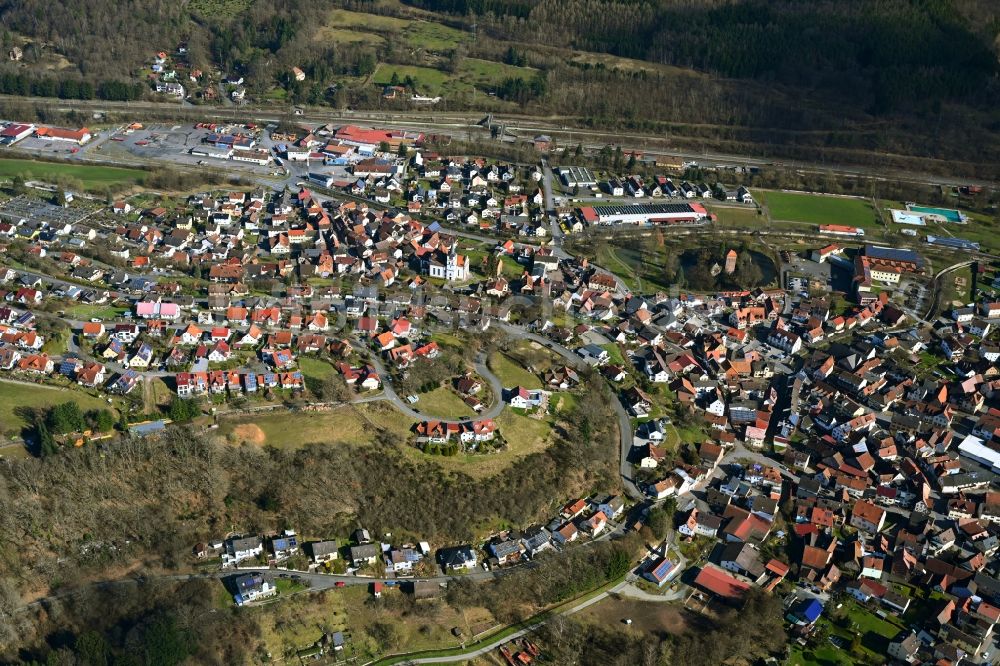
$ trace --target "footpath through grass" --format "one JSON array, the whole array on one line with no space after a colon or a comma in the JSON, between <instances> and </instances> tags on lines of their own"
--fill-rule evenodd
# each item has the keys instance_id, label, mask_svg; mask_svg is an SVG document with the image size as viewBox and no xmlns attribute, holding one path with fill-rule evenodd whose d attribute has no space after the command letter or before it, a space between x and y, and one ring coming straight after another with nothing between
<instances>
[{"instance_id":1,"label":"footpath through grass","mask_svg":"<svg viewBox=\"0 0 1000 666\"><path fill-rule=\"evenodd\" d=\"M622 582L626 578L622 577L608 582L589 592L556 605L521 622L496 631L463 648L456 648L415 652L387 657L373 663L372 666L388 666L405 663L417 658L454 657L470 653L495 642L506 638L523 629L527 629L547 621L557 615L562 614L581 604L602 594Z\"/></svg>"}]
</instances>

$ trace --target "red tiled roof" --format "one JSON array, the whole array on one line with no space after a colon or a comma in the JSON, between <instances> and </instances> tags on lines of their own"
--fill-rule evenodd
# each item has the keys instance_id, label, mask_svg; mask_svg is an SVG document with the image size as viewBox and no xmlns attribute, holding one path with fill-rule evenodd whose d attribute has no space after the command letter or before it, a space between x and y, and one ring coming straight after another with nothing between
<instances>
[{"instance_id":1,"label":"red tiled roof","mask_svg":"<svg viewBox=\"0 0 1000 666\"><path fill-rule=\"evenodd\" d=\"M716 595L727 598L738 598L743 596L750 587L749 583L739 580L722 570L711 566L705 566L699 572L695 580L694 584Z\"/></svg>"}]
</instances>

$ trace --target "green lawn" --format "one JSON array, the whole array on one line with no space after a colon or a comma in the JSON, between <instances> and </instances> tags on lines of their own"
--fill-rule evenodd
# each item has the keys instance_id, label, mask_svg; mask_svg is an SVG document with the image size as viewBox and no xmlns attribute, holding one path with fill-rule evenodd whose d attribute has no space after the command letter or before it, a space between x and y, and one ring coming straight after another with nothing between
<instances>
[{"instance_id":1,"label":"green lawn","mask_svg":"<svg viewBox=\"0 0 1000 666\"><path fill-rule=\"evenodd\" d=\"M412 407L422 413L442 418L453 419L475 416L473 411L454 390L447 386L443 386L429 392L419 394L419 402Z\"/></svg>"},{"instance_id":2,"label":"green lawn","mask_svg":"<svg viewBox=\"0 0 1000 666\"><path fill-rule=\"evenodd\" d=\"M514 66L499 62L474 58L465 58L459 66L458 71L463 80L475 85L484 86L500 83L506 78L517 77L529 80L538 72L534 68Z\"/></svg>"},{"instance_id":3,"label":"green lawn","mask_svg":"<svg viewBox=\"0 0 1000 666\"><path fill-rule=\"evenodd\" d=\"M325 381L334 371L333 365L326 361L316 358L301 355L298 359L299 368L303 374L304 378L319 381Z\"/></svg>"},{"instance_id":4,"label":"green lawn","mask_svg":"<svg viewBox=\"0 0 1000 666\"><path fill-rule=\"evenodd\" d=\"M69 328L63 328L59 330L58 335L52 336L46 339L41 351L46 354L56 356L60 355L67 351L68 345L72 332Z\"/></svg>"},{"instance_id":5,"label":"green lawn","mask_svg":"<svg viewBox=\"0 0 1000 666\"><path fill-rule=\"evenodd\" d=\"M871 203L867 200L814 194L806 194L756 190L753 195L769 207L771 219L820 224L837 224L871 228L877 226L876 215Z\"/></svg>"},{"instance_id":6,"label":"green lawn","mask_svg":"<svg viewBox=\"0 0 1000 666\"><path fill-rule=\"evenodd\" d=\"M65 311L68 318L79 320L89 320L94 318L98 318L105 321L113 319L120 316L129 310L127 308L104 305L77 304L67 308Z\"/></svg>"},{"instance_id":7,"label":"green lawn","mask_svg":"<svg viewBox=\"0 0 1000 666\"><path fill-rule=\"evenodd\" d=\"M75 401L83 411L109 408L106 400L91 395L78 388L60 388L22 384L0 381L0 432L9 435L17 435L21 429L30 425L15 413L18 407L49 407L66 402Z\"/></svg>"},{"instance_id":8,"label":"green lawn","mask_svg":"<svg viewBox=\"0 0 1000 666\"><path fill-rule=\"evenodd\" d=\"M5 159L0 159L0 178L12 178L19 175L27 180L36 179L54 181L65 178L79 180L84 188L96 190L110 185L127 184L138 184L145 176L145 172L140 170L114 167L46 162L24 159Z\"/></svg>"},{"instance_id":9,"label":"green lawn","mask_svg":"<svg viewBox=\"0 0 1000 666\"><path fill-rule=\"evenodd\" d=\"M326 361L313 357L301 356L297 359L299 368L303 375L306 388L311 392L318 395L322 392L324 384L330 376L334 374L334 368L332 364Z\"/></svg>"},{"instance_id":10,"label":"green lawn","mask_svg":"<svg viewBox=\"0 0 1000 666\"><path fill-rule=\"evenodd\" d=\"M564 417L572 415L578 404L578 398L575 394L568 392L554 392L550 397L550 411Z\"/></svg>"},{"instance_id":11,"label":"green lawn","mask_svg":"<svg viewBox=\"0 0 1000 666\"><path fill-rule=\"evenodd\" d=\"M410 21L393 17L351 11L340 9L336 9L330 12L327 25L336 28L350 28L355 27L366 30L393 32L401 31L409 25Z\"/></svg>"},{"instance_id":12,"label":"green lawn","mask_svg":"<svg viewBox=\"0 0 1000 666\"><path fill-rule=\"evenodd\" d=\"M442 332L436 332L430 336L432 341L437 342L440 347L449 347L456 351L459 351L464 348L465 343L454 334Z\"/></svg>"},{"instance_id":13,"label":"green lawn","mask_svg":"<svg viewBox=\"0 0 1000 666\"><path fill-rule=\"evenodd\" d=\"M626 261L619 252L623 250L609 244L601 247L597 259L599 265L616 274L625 284L631 290L637 292L641 292L641 287L639 278L630 262Z\"/></svg>"},{"instance_id":14,"label":"green lawn","mask_svg":"<svg viewBox=\"0 0 1000 666\"><path fill-rule=\"evenodd\" d=\"M888 620L883 620L852 600L844 601L844 607L850 622L849 626L841 626L824 616L818 622L828 627L830 636L842 639L844 647L840 649L828 641L814 648L804 648L794 645L787 663L790 666L820 666L861 663L880 663L889 643L904 627L904 623L890 615ZM851 652L851 643L856 636L860 639L859 653L854 656Z\"/></svg>"},{"instance_id":15,"label":"green lawn","mask_svg":"<svg viewBox=\"0 0 1000 666\"><path fill-rule=\"evenodd\" d=\"M611 363L622 366L626 366L625 360L619 347L616 343L609 343L601 346L609 353Z\"/></svg>"},{"instance_id":16,"label":"green lawn","mask_svg":"<svg viewBox=\"0 0 1000 666\"><path fill-rule=\"evenodd\" d=\"M385 33L390 37L396 39L402 38L410 48L420 48L430 51L439 52L451 50L461 43L471 40L472 35L437 22L408 19L357 12L341 9L331 11L327 23L317 31L318 38L325 38L334 31L368 33ZM341 41L359 41L351 39L345 39ZM207 3L212 0L200 0Z\"/></svg>"},{"instance_id":17,"label":"green lawn","mask_svg":"<svg viewBox=\"0 0 1000 666\"><path fill-rule=\"evenodd\" d=\"M837 648L830 643L814 650L793 645L787 662L788 666L853 666L854 662L847 653Z\"/></svg>"},{"instance_id":18,"label":"green lawn","mask_svg":"<svg viewBox=\"0 0 1000 666\"><path fill-rule=\"evenodd\" d=\"M471 40L472 35L457 29L438 23L426 21L412 21L404 29L405 39L412 48L421 48L437 52L453 49L461 43Z\"/></svg>"},{"instance_id":19,"label":"green lawn","mask_svg":"<svg viewBox=\"0 0 1000 666\"><path fill-rule=\"evenodd\" d=\"M310 443L347 444L364 444L373 441L375 430L366 422L364 415L351 406L346 406L331 411L308 414L289 415L286 411L256 415L251 418L227 420L222 423L219 433L232 443L239 444L245 441L253 444L273 446L277 448L297 448ZM406 420L397 412L400 421Z\"/></svg>"},{"instance_id":20,"label":"green lawn","mask_svg":"<svg viewBox=\"0 0 1000 666\"><path fill-rule=\"evenodd\" d=\"M440 94L444 85L449 78L448 74L440 70L417 66L390 64L381 64L373 77L374 83L381 85L389 85L395 72L398 82L402 82L409 75L414 80L417 91L422 94L433 95Z\"/></svg>"},{"instance_id":21,"label":"green lawn","mask_svg":"<svg viewBox=\"0 0 1000 666\"><path fill-rule=\"evenodd\" d=\"M971 267L967 267L952 272L942 277L940 298L938 303L940 311L949 312L956 304L968 304L972 299L971 289L973 277ZM964 279L964 285L956 285L956 279Z\"/></svg>"},{"instance_id":22,"label":"green lawn","mask_svg":"<svg viewBox=\"0 0 1000 666\"><path fill-rule=\"evenodd\" d=\"M845 641L845 649L838 649L831 644L818 649L813 656L814 661L808 661L803 663L831 663L823 661L824 657L833 657L847 663L853 663L849 650L849 645L856 636L860 639L860 650L866 658L864 663L874 663L880 656L885 654L888 644L905 626L903 622L889 615L887 620L883 620L853 600L847 600L842 603L850 623L848 627L841 626L824 616L820 621L830 626L830 635L839 637ZM839 660L832 663L841 663Z\"/></svg>"},{"instance_id":23,"label":"green lawn","mask_svg":"<svg viewBox=\"0 0 1000 666\"><path fill-rule=\"evenodd\" d=\"M682 442L686 443L699 444L707 439L705 428L697 425L690 425L685 427L674 427L678 443Z\"/></svg>"},{"instance_id":24,"label":"green lawn","mask_svg":"<svg viewBox=\"0 0 1000 666\"><path fill-rule=\"evenodd\" d=\"M551 430L551 426L547 420L516 413L507 408L496 420L498 428L511 447L516 450L532 450L545 441Z\"/></svg>"},{"instance_id":25,"label":"green lawn","mask_svg":"<svg viewBox=\"0 0 1000 666\"><path fill-rule=\"evenodd\" d=\"M369 32L340 28L329 26L324 26L318 30L315 36L315 40L319 42L332 42L340 44L357 44L366 43L376 45L381 45L386 41L383 36L373 32Z\"/></svg>"},{"instance_id":26,"label":"green lawn","mask_svg":"<svg viewBox=\"0 0 1000 666\"><path fill-rule=\"evenodd\" d=\"M542 388L542 382L539 377L529 371L512 359L504 354L497 352L490 356L488 364L491 369L505 388L511 388L515 386L522 386L529 389L537 389Z\"/></svg>"},{"instance_id":27,"label":"green lawn","mask_svg":"<svg viewBox=\"0 0 1000 666\"><path fill-rule=\"evenodd\" d=\"M617 275L631 291L648 293L668 289L673 285L663 276L666 247L654 247L624 246L630 241L623 240L598 246L596 262Z\"/></svg>"},{"instance_id":28,"label":"green lawn","mask_svg":"<svg viewBox=\"0 0 1000 666\"><path fill-rule=\"evenodd\" d=\"M502 472L519 459L531 454L544 450L550 441L551 423L546 418L538 419L506 409L496 419L497 429L507 443L505 449L483 454L472 454L460 453L454 456L428 456L412 446L401 447L404 454L411 458L434 462L444 469L462 473L477 478L486 478L493 477ZM422 410L423 398L415 407Z\"/></svg>"},{"instance_id":29,"label":"green lawn","mask_svg":"<svg viewBox=\"0 0 1000 666\"><path fill-rule=\"evenodd\" d=\"M710 213L717 215L719 226L734 226L742 228L752 228L763 227L765 224L765 219L763 215L758 214L757 209L752 207L744 208L737 208L725 206L713 206L709 203L707 207Z\"/></svg>"}]
</instances>

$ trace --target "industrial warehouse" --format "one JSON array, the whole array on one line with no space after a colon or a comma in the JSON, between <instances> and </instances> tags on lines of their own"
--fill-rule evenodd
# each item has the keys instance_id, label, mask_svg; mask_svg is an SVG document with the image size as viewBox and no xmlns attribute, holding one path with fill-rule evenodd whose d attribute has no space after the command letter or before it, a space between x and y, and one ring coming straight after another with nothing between
<instances>
[{"instance_id":1,"label":"industrial warehouse","mask_svg":"<svg viewBox=\"0 0 1000 666\"><path fill-rule=\"evenodd\" d=\"M700 225L709 223L713 218L701 203L670 203L664 204L609 205L580 208L580 213L585 223L593 225Z\"/></svg>"}]
</instances>

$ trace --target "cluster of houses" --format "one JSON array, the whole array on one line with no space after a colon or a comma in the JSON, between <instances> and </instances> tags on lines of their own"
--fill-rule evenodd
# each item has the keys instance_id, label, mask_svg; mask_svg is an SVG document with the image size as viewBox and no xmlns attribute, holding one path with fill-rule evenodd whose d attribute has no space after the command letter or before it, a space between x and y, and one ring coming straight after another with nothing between
<instances>
[{"instance_id":1,"label":"cluster of houses","mask_svg":"<svg viewBox=\"0 0 1000 666\"><path fill-rule=\"evenodd\" d=\"M596 494L586 498L575 499L567 503L548 523L531 526L522 530L506 530L493 535L486 542L483 549L486 555L485 568L499 567L520 563L548 550L560 549L583 538L597 538L618 528L616 522L623 518L625 503L621 495ZM467 546L467 551L475 559L475 552ZM470 568L475 566L474 559Z\"/></svg>"},{"instance_id":2,"label":"cluster of houses","mask_svg":"<svg viewBox=\"0 0 1000 666\"><path fill-rule=\"evenodd\" d=\"M530 237L545 237L547 233L543 208L544 196L539 183L543 174L537 166L525 168L505 163L492 163L480 158L442 155L432 151L417 151L410 158L372 157L353 162L351 168L353 179L339 179L314 173L313 179L324 187L367 198L384 205L395 203L408 214L416 218L431 218L485 232ZM346 158L338 156L332 163L342 163Z\"/></svg>"},{"instance_id":3,"label":"cluster of houses","mask_svg":"<svg viewBox=\"0 0 1000 666\"><path fill-rule=\"evenodd\" d=\"M612 197L630 196L634 198L663 197L674 199L716 199L753 205L754 199L747 187L728 188L719 183L710 186L703 182L694 184L683 180L678 186L667 176L656 176L647 180L638 175L630 175L619 178L610 178L600 183L600 190ZM563 183L576 182L574 178L571 182L561 168Z\"/></svg>"},{"instance_id":4,"label":"cluster of houses","mask_svg":"<svg viewBox=\"0 0 1000 666\"><path fill-rule=\"evenodd\" d=\"M773 556L765 555L762 547L770 541L781 541L784 537L774 526L780 503L787 488L779 468L754 463L745 467L739 466L727 476L713 481L706 488L702 499L691 501L682 512L677 531L687 541L722 542L713 552L711 561L703 566L693 580L693 585L719 598L730 600L739 599L753 584L771 592L789 573L789 564ZM707 440L698 448L699 465L687 468L695 477L713 479L723 454L723 447ZM653 567L645 575L658 584L663 584L663 575L670 576L669 570L663 571ZM701 475L691 470L705 470Z\"/></svg>"},{"instance_id":5,"label":"cluster of houses","mask_svg":"<svg viewBox=\"0 0 1000 666\"><path fill-rule=\"evenodd\" d=\"M807 600L789 614L796 632L809 633L822 613L824 593L842 590L877 613L904 616L914 603L934 604L926 619L901 633L891 646L893 656L907 662L966 659L973 663L991 652L1000 599L1000 571L994 559L1000 537L996 488L1000 466L999 350L991 327L1000 313L1000 304L985 299L973 306L956 308L927 326L907 327L905 313L884 294L839 313L831 311L830 300L762 290L703 298L619 297L614 306L624 316L590 328L626 350L636 370L652 383L664 383L707 432L694 461L676 462L662 444L669 423L648 416L657 401L637 386L622 393L623 401L638 419L636 463L657 474L644 486L652 498L698 495L684 507L678 531L688 539L715 539L722 544L693 580L694 587L720 598L738 599L753 585L773 590L784 577L797 579L818 601ZM864 248L869 271L889 267L917 273L921 266L908 252ZM726 453L739 447L778 454L781 463L719 466ZM663 558L643 574L658 585L674 576L676 563ZM774 530L780 503L788 501L794 522L792 529ZM936 590L932 601L901 593L900 587ZM775 542L791 557L775 558Z\"/></svg>"},{"instance_id":6,"label":"cluster of houses","mask_svg":"<svg viewBox=\"0 0 1000 666\"><path fill-rule=\"evenodd\" d=\"M171 50L162 50L155 53L148 65L148 80L155 92L164 96L181 99L196 97L208 102L216 101L217 95L217 80L211 81L208 73L190 64L188 44L182 43ZM229 76L225 79L224 83L233 85L234 89L231 96L234 101L242 101L244 93L242 86L242 76L234 78L239 83L232 83ZM184 88L187 82L188 88Z\"/></svg>"},{"instance_id":7,"label":"cluster of houses","mask_svg":"<svg viewBox=\"0 0 1000 666\"><path fill-rule=\"evenodd\" d=\"M477 419L463 422L446 422L435 420L418 422L413 428L418 444L430 443L437 444L447 444L456 443L466 450L474 451L480 443L493 441L498 433L496 422L492 419Z\"/></svg>"},{"instance_id":8,"label":"cluster of houses","mask_svg":"<svg viewBox=\"0 0 1000 666\"><path fill-rule=\"evenodd\" d=\"M124 368L116 372L110 372L105 365L92 359L87 359L76 353L69 352L58 355L51 355L43 350L46 338L36 330L36 317L31 310L0 305L0 370L22 378L35 380L52 376L63 376L85 388L100 388L114 394L127 394L139 383L140 377L136 372Z\"/></svg>"},{"instance_id":9,"label":"cluster of houses","mask_svg":"<svg viewBox=\"0 0 1000 666\"><path fill-rule=\"evenodd\" d=\"M614 521L622 517L626 504L621 496L595 495L568 503L547 525L536 525L521 531L507 530L491 535L481 548L467 544L443 547L434 552L426 541L397 544L380 542L366 529L356 528L347 544L336 540L317 540L302 542L292 529L269 535L235 535L223 540L196 544L192 552L197 559L218 558L223 569L251 569L261 567L287 568L291 557L302 555L308 559L308 570L316 570L343 561L341 571L347 574L377 572L391 579L405 579L429 573L428 565L434 563L445 573L469 572L481 566L485 570L522 563L545 551L563 548L583 537L595 538L616 527ZM272 577L256 570L237 574L233 579L234 599L238 605L263 600L278 593ZM375 597L380 597L385 584L378 580L371 589Z\"/></svg>"},{"instance_id":10,"label":"cluster of houses","mask_svg":"<svg viewBox=\"0 0 1000 666\"><path fill-rule=\"evenodd\" d=\"M455 238L403 215L374 211L361 204L322 205L303 189L294 195L241 192L191 197L185 209L134 209L126 200L115 202L106 221L70 227L71 237L79 226L91 242L106 242L109 252L129 264L126 269L110 269L69 251L56 251L66 238L36 236L29 247L93 289L60 283L5 269L1 277L13 287L2 293L8 302L27 306L23 322L12 317L5 343L21 351L5 355L4 367L21 362L25 371L53 372L44 358L23 359L41 348L28 308L49 297L73 299L87 304L129 305L129 320L93 321L78 324L81 338L93 345L95 357L115 370L116 391L130 392L145 371L174 371L178 395L251 393L263 387L302 388L303 377L295 368L297 355L327 351L343 360L350 349L343 340L329 340L326 335L332 319L341 316L396 368L423 358L432 359L439 353L436 343L422 338L419 324L430 312L415 295L415 288L428 286L428 279L468 280L472 267L467 256L458 253ZM496 246L497 275L475 286L472 295L454 304L457 315L508 318L510 312L499 304L512 295L555 296L558 307L600 320L614 315L619 285L613 277L581 262L557 259L550 250L506 242ZM311 229L313 241L285 259L262 256L269 241L248 245L243 234L266 214L270 225L286 211ZM177 282L157 275L166 270L191 270L194 265L206 279L207 308ZM381 379L373 366L337 365L348 383L366 390L378 389ZM358 281L353 292L344 296L337 285L314 287L309 278L340 276ZM249 285L261 280L286 282L272 298L251 294ZM503 260L523 266L521 277L508 281L502 274ZM101 374L85 362L83 380L89 387ZM555 386L576 383L575 371L565 368ZM481 408L471 387L464 395L477 412Z\"/></svg>"}]
</instances>

